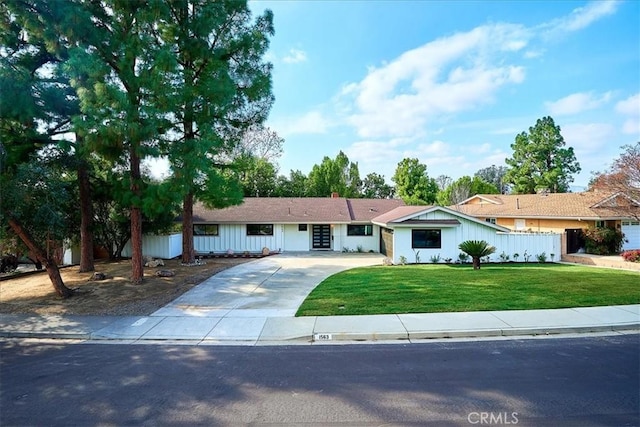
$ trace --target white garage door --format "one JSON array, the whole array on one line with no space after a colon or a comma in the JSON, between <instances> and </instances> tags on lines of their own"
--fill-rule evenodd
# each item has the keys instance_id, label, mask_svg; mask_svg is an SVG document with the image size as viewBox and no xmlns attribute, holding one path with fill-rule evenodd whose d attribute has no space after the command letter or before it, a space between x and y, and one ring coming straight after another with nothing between
<instances>
[{"instance_id":1,"label":"white garage door","mask_svg":"<svg viewBox=\"0 0 640 427\"><path fill-rule=\"evenodd\" d=\"M622 221L622 232L624 233L626 242L623 243L623 250L640 249L640 222L636 221Z\"/></svg>"}]
</instances>

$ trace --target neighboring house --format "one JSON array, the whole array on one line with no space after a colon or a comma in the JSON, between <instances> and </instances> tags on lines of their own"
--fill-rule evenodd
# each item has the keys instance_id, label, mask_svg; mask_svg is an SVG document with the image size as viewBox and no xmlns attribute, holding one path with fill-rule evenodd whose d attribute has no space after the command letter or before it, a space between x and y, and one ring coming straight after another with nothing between
<instances>
[{"instance_id":1,"label":"neighboring house","mask_svg":"<svg viewBox=\"0 0 640 427\"><path fill-rule=\"evenodd\" d=\"M525 252L534 257L544 252L549 260L557 261L560 257L561 243L560 234L538 234L510 233L507 228L469 216L448 208L437 206L402 206L372 219L373 224L380 227L381 239L381 252L385 254L397 264L403 259L410 263L419 262L431 262L433 257L443 262L455 262L461 252L458 247L460 243L466 240L484 240L496 248L496 253L492 256L492 260L498 260L501 253L513 260L513 254L519 254L522 262Z\"/></svg>"},{"instance_id":2,"label":"neighboring house","mask_svg":"<svg viewBox=\"0 0 640 427\"><path fill-rule=\"evenodd\" d=\"M334 196L330 198L245 198L241 205L220 209L207 209L201 204L194 205L194 247L197 254L211 254L229 252L261 252L265 247L272 251L347 250L358 250L380 252L380 227L370 222L373 218L404 204L400 199L349 199Z\"/></svg>"},{"instance_id":3,"label":"neighboring house","mask_svg":"<svg viewBox=\"0 0 640 427\"><path fill-rule=\"evenodd\" d=\"M509 195L482 194L473 196L450 208L465 214L515 231L546 232L562 233L565 237L562 253L575 253L585 246L580 233L586 228L609 227L620 229L625 235L626 239L623 249L640 249L640 222L632 217L621 214L619 206L623 205L631 209L640 210L637 202L629 200L625 195L594 191L577 193L553 193Z\"/></svg>"}]
</instances>

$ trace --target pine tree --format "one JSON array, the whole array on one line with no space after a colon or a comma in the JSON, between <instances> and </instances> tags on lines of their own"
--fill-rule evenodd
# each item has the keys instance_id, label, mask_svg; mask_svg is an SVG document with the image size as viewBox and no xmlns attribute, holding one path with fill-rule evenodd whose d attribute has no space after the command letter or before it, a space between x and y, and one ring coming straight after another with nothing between
<instances>
[{"instance_id":1,"label":"pine tree","mask_svg":"<svg viewBox=\"0 0 640 427\"><path fill-rule=\"evenodd\" d=\"M569 192L569 186L573 179L572 175L580 172L581 168L577 161L572 147L565 148L566 144L561 134L561 130L550 116L537 120L535 126L530 127L528 132L523 132L516 136L515 142L510 146L513 150L513 157L505 159L509 169L504 177L504 181L513 185L514 192L520 194L532 194L542 190L556 193Z\"/></svg>"},{"instance_id":2,"label":"pine tree","mask_svg":"<svg viewBox=\"0 0 640 427\"><path fill-rule=\"evenodd\" d=\"M233 175L224 171L232 166L228 161L236 146L248 129L265 121L273 100L271 89L271 66L263 58L273 32L272 15L269 10L253 22L246 1L228 0L215 2L204 0L173 0L168 3L155 41L170 48L175 68L165 76L170 82L171 90L166 98L168 112L173 119L171 131L175 137L165 146L172 170L172 187L182 198L182 225L183 245L182 262L193 263L195 256L193 241L193 203L200 199L209 207L222 207L241 203L243 190Z\"/></svg>"}]
</instances>

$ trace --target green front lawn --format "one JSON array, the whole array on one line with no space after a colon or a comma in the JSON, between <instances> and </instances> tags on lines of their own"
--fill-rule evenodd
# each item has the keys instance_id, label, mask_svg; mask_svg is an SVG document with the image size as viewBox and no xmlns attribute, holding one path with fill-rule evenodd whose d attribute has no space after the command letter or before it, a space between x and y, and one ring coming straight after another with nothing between
<instances>
[{"instance_id":1,"label":"green front lawn","mask_svg":"<svg viewBox=\"0 0 640 427\"><path fill-rule=\"evenodd\" d=\"M540 309L630 304L640 303L640 273L634 272L557 264L483 264L482 269L474 271L470 265L436 265L380 266L358 268L342 272L328 278L315 288L298 310L296 316L386 314L531 309Z\"/></svg>"}]
</instances>

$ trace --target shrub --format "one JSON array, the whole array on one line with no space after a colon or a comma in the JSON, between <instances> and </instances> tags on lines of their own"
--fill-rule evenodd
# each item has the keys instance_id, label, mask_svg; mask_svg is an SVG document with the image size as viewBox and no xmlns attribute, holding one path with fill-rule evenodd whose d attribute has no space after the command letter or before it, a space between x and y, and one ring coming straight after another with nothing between
<instances>
[{"instance_id":1,"label":"shrub","mask_svg":"<svg viewBox=\"0 0 640 427\"><path fill-rule=\"evenodd\" d=\"M461 264L463 264L467 262L469 258L469 257L466 253L462 252L458 255L458 259Z\"/></svg>"},{"instance_id":2,"label":"shrub","mask_svg":"<svg viewBox=\"0 0 640 427\"><path fill-rule=\"evenodd\" d=\"M585 246L586 253L601 255L617 254L621 251L624 240L624 236L621 230L610 228L592 228L584 230Z\"/></svg>"},{"instance_id":3,"label":"shrub","mask_svg":"<svg viewBox=\"0 0 640 427\"><path fill-rule=\"evenodd\" d=\"M401 255L399 258L399 262L401 265L405 265L407 264L407 260L406 257Z\"/></svg>"},{"instance_id":4,"label":"shrub","mask_svg":"<svg viewBox=\"0 0 640 427\"><path fill-rule=\"evenodd\" d=\"M502 263L508 262L509 260L509 255L508 255L503 251L499 256Z\"/></svg>"},{"instance_id":5,"label":"shrub","mask_svg":"<svg viewBox=\"0 0 640 427\"><path fill-rule=\"evenodd\" d=\"M495 252L496 248L490 245L485 241L472 240L468 240L463 242L459 245L459 249L467 254L472 257L473 263L473 269L480 269L481 258L487 258Z\"/></svg>"},{"instance_id":6,"label":"shrub","mask_svg":"<svg viewBox=\"0 0 640 427\"><path fill-rule=\"evenodd\" d=\"M640 250L630 250L622 253L621 255L625 261L631 262L635 262L640 263Z\"/></svg>"},{"instance_id":7,"label":"shrub","mask_svg":"<svg viewBox=\"0 0 640 427\"><path fill-rule=\"evenodd\" d=\"M542 252L542 253L537 255L536 257L539 263L545 263L547 261L547 257L546 252Z\"/></svg>"},{"instance_id":8,"label":"shrub","mask_svg":"<svg viewBox=\"0 0 640 427\"><path fill-rule=\"evenodd\" d=\"M520 254L518 253L514 253L513 256L514 261L517 262L519 257L520 257Z\"/></svg>"},{"instance_id":9,"label":"shrub","mask_svg":"<svg viewBox=\"0 0 640 427\"><path fill-rule=\"evenodd\" d=\"M430 262L435 264L439 263L441 258L440 259L440 254L429 257L431 258L430 259Z\"/></svg>"}]
</instances>

